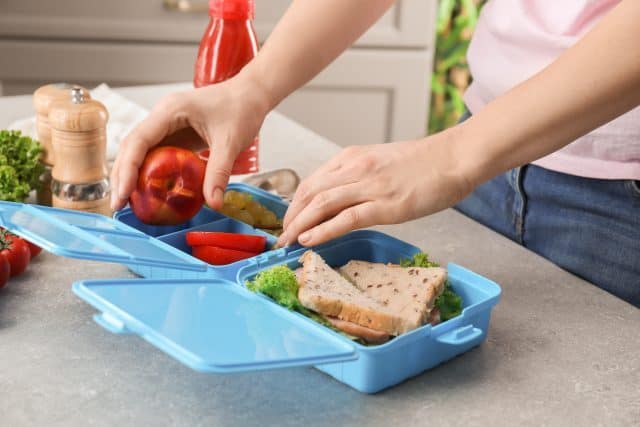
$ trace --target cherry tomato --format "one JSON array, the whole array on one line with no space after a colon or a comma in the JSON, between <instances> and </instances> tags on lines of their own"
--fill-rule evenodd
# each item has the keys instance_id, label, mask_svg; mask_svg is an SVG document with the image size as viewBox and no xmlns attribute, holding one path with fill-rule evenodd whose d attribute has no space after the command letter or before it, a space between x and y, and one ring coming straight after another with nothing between
<instances>
[{"instance_id":1,"label":"cherry tomato","mask_svg":"<svg viewBox=\"0 0 640 427\"><path fill-rule=\"evenodd\" d=\"M4 257L10 263L10 276L12 277L21 274L26 268L30 260L31 255L27 242L21 238L8 232L4 231L0 240L0 256Z\"/></svg>"},{"instance_id":2,"label":"cherry tomato","mask_svg":"<svg viewBox=\"0 0 640 427\"><path fill-rule=\"evenodd\" d=\"M0 289L4 287L6 284L10 276L10 266L9 262L5 257L1 256L0 257Z\"/></svg>"},{"instance_id":3,"label":"cherry tomato","mask_svg":"<svg viewBox=\"0 0 640 427\"><path fill-rule=\"evenodd\" d=\"M29 248L30 252L30 258L32 259L38 255L42 250L42 248L34 244L27 240L25 240Z\"/></svg>"},{"instance_id":4,"label":"cherry tomato","mask_svg":"<svg viewBox=\"0 0 640 427\"><path fill-rule=\"evenodd\" d=\"M255 256L259 253L242 251L232 249L228 249L211 246L194 246L192 249L192 255L203 261L213 265L223 265L232 263L237 261Z\"/></svg>"},{"instance_id":5,"label":"cherry tomato","mask_svg":"<svg viewBox=\"0 0 640 427\"><path fill-rule=\"evenodd\" d=\"M193 231L186 233L186 241L189 246L215 246L221 248L231 249L255 253L265 251L266 237L257 235L242 234L223 232L203 232Z\"/></svg>"}]
</instances>

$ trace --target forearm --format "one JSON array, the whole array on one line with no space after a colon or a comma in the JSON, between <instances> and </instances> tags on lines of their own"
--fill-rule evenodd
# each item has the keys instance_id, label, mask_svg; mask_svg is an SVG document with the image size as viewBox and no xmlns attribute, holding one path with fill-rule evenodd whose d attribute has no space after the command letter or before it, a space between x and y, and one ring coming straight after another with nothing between
<instances>
[{"instance_id":1,"label":"forearm","mask_svg":"<svg viewBox=\"0 0 640 427\"><path fill-rule=\"evenodd\" d=\"M455 159L457 170L466 175L471 185L474 186L510 168L530 162L556 150L640 104L640 25L640 3L636 0L625 0L580 41L544 70L492 102L462 125L452 129L451 157Z\"/></svg>"},{"instance_id":2,"label":"forearm","mask_svg":"<svg viewBox=\"0 0 640 427\"><path fill-rule=\"evenodd\" d=\"M275 28L256 58L244 68L241 77L248 78L257 83L267 97L270 108L274 108L285 97L310 80L346 49L378 19L396 0L295 0Z\"/></svg>"}]
</instances>

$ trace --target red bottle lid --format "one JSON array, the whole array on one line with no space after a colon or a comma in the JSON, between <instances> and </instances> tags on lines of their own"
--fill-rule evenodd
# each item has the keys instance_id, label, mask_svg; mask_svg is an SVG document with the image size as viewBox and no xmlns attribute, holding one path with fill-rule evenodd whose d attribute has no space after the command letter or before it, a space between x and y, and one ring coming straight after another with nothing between
<instances>
[{"instance_id":1,"label":"red bottle lid","mask_svg":"<svg viewBox=\"0 0 640 427\"><path fill-rule=\"evenodd\" d=\"M253 20L255 5L254 0L209 0L209 15L212 17L221 18L227 20Z\"/></svg>"}]
</instances>

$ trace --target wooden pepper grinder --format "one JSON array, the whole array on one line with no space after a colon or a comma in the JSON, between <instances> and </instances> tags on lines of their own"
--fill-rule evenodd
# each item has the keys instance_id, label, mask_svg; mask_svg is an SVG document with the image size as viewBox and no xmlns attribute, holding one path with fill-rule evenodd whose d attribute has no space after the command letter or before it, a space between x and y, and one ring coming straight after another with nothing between
<instances>
[{"instance_id":1,"label":"wooden pepper grinder","mask_svg":"<svg viewBox=\"0 0 640 427\"><path fill-rule=\"evenodd\" d=\"M48 117L51 130L51 144L56 157L52 172L52 201L54 207L73 209L110 215L109 200L109 185L106 161L106 125L108 118L108 112L101 102L90 99L86 90L80 87L72 87L66 99L52 102Z\"/></svg>"},{"instance_id":2,"label":"wooden pepper grinder","mask_svg":"<svg viewBox=\"0 0 640 427\"><path fill-rule=\"evenodd\" d=\"M57 83L45 85L39 88L34 92L33 99L33 104L36 111L36 128L38 140L43 148L43 152L42 161L45 166L45 170L43 174L40 178L41 186L37 193L37 203L44 205L51 206L52 202L51 189L51 172L55 162L54 152L51 145L51 131L48 118L50 107L53 102L70 98L70 90L74 85L67 83ZM89 98L89 92L83 88Z\"/></svg>"}]
</instances>

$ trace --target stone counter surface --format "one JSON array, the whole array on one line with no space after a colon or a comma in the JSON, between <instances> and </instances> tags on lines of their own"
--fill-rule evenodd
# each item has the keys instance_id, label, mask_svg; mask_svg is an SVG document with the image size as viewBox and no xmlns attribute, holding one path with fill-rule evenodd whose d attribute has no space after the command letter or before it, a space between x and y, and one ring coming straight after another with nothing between
<instances>
[{"instance_id":1,"label":"stone counter surface","mask_svg":"<svg viewBox=\"0 0 640 427\"><path fill-rule=\"evenodd\" d=\"M231 375L201 374L189 369L134 335L119 336L108 332L92 322L93 309L70 292L75 280L132 276L122 265L67 259L43 252L23 274L0 291L0 426L129 426L218 426L317 426L413 426L558 425L623 426L640 425L640 310L608 294L456 212L449 210L402 225L379 227L386 232L423 248L441 262L454 261L494 280L503 287L502 299L494 310L487 340L479 347L436 368L377 395L362 394L310 367ZM261 148L263 170L290 166L305 176L340 148L274 112L263 125ZM0 128L32 112L30 97L0 98ZM122 89L121 93L148 108L163 94L184 86L159 86Z\"/></svg>"}]
</instances>

